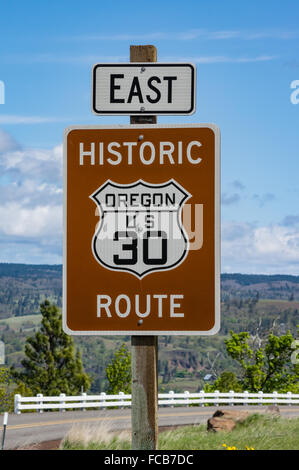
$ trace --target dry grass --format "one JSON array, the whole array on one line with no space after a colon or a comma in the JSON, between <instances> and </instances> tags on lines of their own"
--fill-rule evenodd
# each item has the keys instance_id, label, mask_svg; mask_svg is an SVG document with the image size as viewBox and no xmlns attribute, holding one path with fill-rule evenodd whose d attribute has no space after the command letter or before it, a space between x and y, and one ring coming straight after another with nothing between
<instances>
[{"instance_id":1,"label":"dry grass","mask_svg":"<svg viewBox=\"0 0 299 470\"><path fill-rule=\"evenodd\" d=\"M99 424L74 424L66 436L61 443L60 448L65 449L75 448L80 450L85 449L117 449L130 448L129 444L131 440L131 433L127 430L114 431L108 420Z\"/></svg>"},{"instance_id":2,"label":"dry grass","mask_svg":"<svg viewBox=\"0 0 299 470\"><path fill-rule=\"evenodd\" d=\"M220 433L207 432L206 425L199 425L180 427L174 430L163 432L159 435L159 449L164 450L224 450L224 443L226 449L232 448L242 450L249 448L253 448L257 450L299 450L299 418L285 419L275 416L255 414L248 417L242 424L238 424L234 430L230 432L218 432ZM61 447L62 449L85 450L129 450L131 447L129 433L124 431L112 432L107 424L99 426L86 425L74 427L63 441Z\"/></svg>"}]
</instances>

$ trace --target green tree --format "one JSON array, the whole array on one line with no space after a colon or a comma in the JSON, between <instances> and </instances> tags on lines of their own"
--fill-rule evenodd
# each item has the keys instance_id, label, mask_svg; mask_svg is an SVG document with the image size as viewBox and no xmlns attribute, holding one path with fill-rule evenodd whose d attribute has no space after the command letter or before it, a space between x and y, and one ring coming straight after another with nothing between
<instances>
[{"instance_id":1,"label":"green tree","mask_svg":"<svg viewBox=\"0 0 299 470\"><path fill-rule=\"evenodd\" d=\"M114 354L112 361L108 365L105 370L107 379L109 383L107 390L108 393L112 394L116 394L121 391L125 393L131 393L131 355L124 343Z\"/></svg>"},{"instance_id":2,"label":"green tree","mask_svg":"<svg viewBox=\"0 0 299 470\"><path fill-rule=\"evenodd\" d=\"M225 343L227 352L229 356L236 360L241 367L241 376L239 381L243 389L253 392L261 391L268 392L278 391L282 392L291 391L299 391L299 365L292 363L291 358L293 351L292 345L294 341L293 334L289 333L279 336L270 333L265 342L257 347L250 346L251 338L248 332L242 332L238 334L230 331L231 337Z\"/></svg>"},{"instance_id":3,"label":"green tree","mask_svg":"<svg viewBox=\"0 0 299 470\"><path fill-rule=\"evenodd\" d=\"M4 412L5 411L11 411L11 390L10 390L12 383L10 372L6 367L1 367L0 370L0 413Z\"/></svg>"},{"instance_id":4,"label":"green tree","mask_svg":"<svg viewBox=\"0 0 299 470\"><path fill-rule=\"evenodd\" d=\"M224 393L231 391L239 392L243 392L242 385L234 373L229 371L224 371L217 379L213 384L209 384L207 390L205 385L205 390L206 392L211 391L211 392L217 390Z\"/></svg>"},{"instance_id":5,"label":"green tree","mask_svg":"<svg viewBox=\"0 0 299 470\"><path fill-rule=\"evenodd\" d=\"M20 394L23 396L32 396L32 392L25 384L20 382L17 386L13 381L11 371L5 367L1 367L0 370L0 413L5 411L9 412L13 412L14 408L14 398L15 394Z\"/></svg>"},{"instance_id":6,"label":"green tree","mask_svg":"<svg viewBox=\"0 0 299 470\"><path fill-rule=\"evenodd\" d=\"M81 389L85 391L90 387L90 378L84 371L80 352L75 350L73 338L62 331L62 319L61 314L57 307L48 301L41 303L40 310L42 315L41 326L40 330L36 332L34 336L27 338L25 346L25 353L26 357L21 362L23 369L18 370L13 367L11 369L12 375L18 384L22 383L31 389L34 394L41 393L48 395L58 395L61 393L68 395L74 395L80 393Z\"/></svg>"}]
</instances>

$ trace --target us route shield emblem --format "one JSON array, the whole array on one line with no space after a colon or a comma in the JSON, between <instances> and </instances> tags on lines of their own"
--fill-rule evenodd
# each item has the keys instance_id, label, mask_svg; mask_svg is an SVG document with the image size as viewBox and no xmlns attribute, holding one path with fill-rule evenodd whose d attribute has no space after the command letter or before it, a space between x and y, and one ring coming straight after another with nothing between
<instances>
[{"instance_id":1,"label":"us route shield emblem","mask_svg":"<svg viewBox=\"0 0 299 470\"><path fill-rule=\"evenodd\" d=\"M92 240L92 251L95 258L101 265L110 270L125 271L141 279L145 276L156 271L161 271L174 269L183 262L188 252L189 240L181 221L181 208L191 194L173 179L160 184L152 184L140 179L132 184L121 184L108 180L102 185L90 196L96 203L100 213L100 220Z\"/></svg>"}]
</instances>

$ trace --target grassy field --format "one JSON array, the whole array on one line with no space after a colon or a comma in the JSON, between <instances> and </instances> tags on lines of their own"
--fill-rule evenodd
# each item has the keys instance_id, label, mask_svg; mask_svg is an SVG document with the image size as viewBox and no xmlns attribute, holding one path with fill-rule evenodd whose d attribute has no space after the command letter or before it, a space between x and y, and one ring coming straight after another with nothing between
<instances>
[{"instance_id":1,"label":"grassy field","mask_svg":"<svg viewBox=\"0 0 299 470\"><path fill-rule=\"evenodd\" d=\"M256 450L299 450L299 418L287 419L272 416L252 415L247 418L243 424L238 424L234 430L230 432L221 432L219 433L207 432L205 425L180 427L175 430L162 432L159 436L159 450ZM79 426L72 428L62 443L61 448L64 450L129 450L131 447L129 434L125 431L118 434L109 433L109 428L105 427Z\"/></svg>"},{"instance_id":2,"label":"grassy field","mask_svg":"<svg viewBox=\"0 0 299 470\"><path fill-rule=\"evenodd\" d=\"M40 326L41 319L41 315L37 314L32 315L20 316L19 316L2 319L0 321L0 325L8 325L10 329L14 330L15 331L20 331L20 329L26 330L26 329L30 330Z\"/></svg>"}]
</instances>

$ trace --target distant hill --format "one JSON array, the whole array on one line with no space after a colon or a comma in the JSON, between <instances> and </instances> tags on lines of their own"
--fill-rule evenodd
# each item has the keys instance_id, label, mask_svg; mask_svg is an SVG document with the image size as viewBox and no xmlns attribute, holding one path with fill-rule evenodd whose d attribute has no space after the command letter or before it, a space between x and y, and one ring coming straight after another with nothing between
<instances>
[{"instance_id":1,"label":"distant hill","mask_svg":"<svg viewBox=\"0 0 299 470\"><path fill-rule=\"evenodd\" d=\"M233 360L226 355L224 341L231 329L236 332L247 331L254 335L258 330L262 338L266 337L270 329L278 335L290 330L295 336L299 322L299 276L279 275L249 275L248 274L221 274L221 329L218 335L212 337L184 336L159 336L159 389L181 391L185 390L196 391L204 386L204 378L206 374L214 374L215 368L218 374L225 370L237 370ZM13 264L0 263L0 338L5 344L7 365L19 364L24 355L24 345L27 337L39 329L40 322L39 307L40 302L47 298L61 307L62 293L62 266ZM98 393L106 388L105 368L116 350L124 342L130 346L130 336L100 336L75 337L75 344L81 350L85 370L92 374L93 380L91 392Z\"/></svg>"},{"instance_id":2,"label":"distant hill","mask_svg":"<svg viewBox=\"0 0 299 470\"><path fill-rule=\"evenodd\" d=\"M228 298L251 298L287 300L299 300L299 276L285 275L259 275L239 274L221 274L221 293L222 301Z\"/></svg>"},{"instance_id":3,"label":"distant hill","mask_svg":"<svg viewBox=\"0 0 299 470\"><path fill-rule=\"evenodd\" d=\"M229 273L225 273L221 275L221 280L226 281L233 280L244 286L246 285L255 284L279 282L288 282L292 283L299 284L299 276L280 274L271 275L261 274L245 274L235 273L231 274Z\"/></svg>"},{"instance_id":4,"label":"distant hill","mask_svg":"<svg viewBox=\"0 0 299 470\"><path fill-rule=\"evenodd\" d=\"M0 318L7 318L13 316L19 316L35 314L39 313L39 305L46 297L61 307L62 293L62 265L32 265L22 264L0 263Z\"/></svg>"},{"instance_id":5,"label":"distant hill","mask_svg":"<svg viewBox=\"0 0 299 470\"><path fill-rule=\"evenodd\" d=\"M44 277L57 277L57 275L62 276L62 265L36 265L24 264L4 263L0 263L0 277L13 277L18 278L26 276L31 277L29 276L35 277L39 276Z\"/></svg>"},{"instance_id":6,"label":"distant hill","mask_svg":"<svg viewBox=\"0 0 299 470\"><path fill-rule=\"evenodd\" d=\"M35 314L39 314L39 305L46 297L61 307L62 299L62 265L37 265L4 263L0 263L0 318L7 318L13 316L19 316ZM253 275L236 273L234 274L221 274L221 295L222 301L238 298L242 299L249 298L267 299L290 300L299 300L299 276L283 275Z\"/></svg>"}]
</instances>

